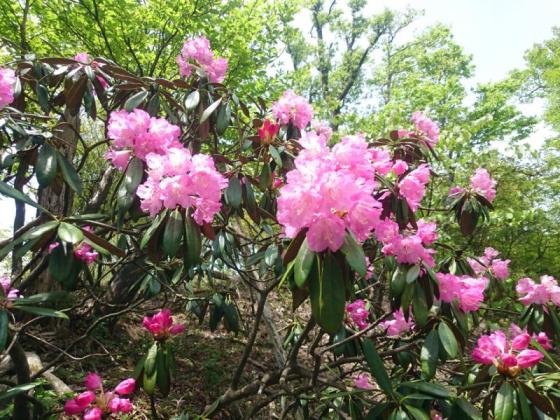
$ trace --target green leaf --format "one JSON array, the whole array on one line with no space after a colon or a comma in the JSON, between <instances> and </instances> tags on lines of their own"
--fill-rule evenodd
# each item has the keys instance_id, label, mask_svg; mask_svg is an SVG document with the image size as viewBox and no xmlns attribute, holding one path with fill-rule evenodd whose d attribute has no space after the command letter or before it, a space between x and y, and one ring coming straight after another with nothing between
<instances>
[{"instance_id":1,"label":"green leaf","mask_svg":"<svg viewBox=\"0 0 560 420\"><path fill-rule=\"evenodd\" d=\"M8 337L8 331L9 323L8 312L5 310L0 310L0 352L4 350L5 349Z\"/></svg>"},{"instance_id":2,"label":"green leaf","mask_svg":"<svg viewBox=\"0 0 560 420\"><path fill-rule=\"evenodd\" d=\"M157 384L159 389L165 398L169 394L171 382L170 374L169 369L166 362L166 350L160 349L157 353L156 361L157 379Z\"/></svg>"},{"instance_id":3,"label":"green leaf","mask_svg":"<svg viewBox=\"0 0 560 420\"><path fill-rule=\"evenodd\" d=\"M232 176L229 180L228 188L226 189L225 194L226 202L231 206L235 208L239 208L241 204L242 196L242 191L241 184L239 180L236 176Z\"/></svg>"},{"instance_id":4,"label":"green leaf","mask_svg":"<svg viewBox=\"0 0 560 420\"><path fill-rule=\"evenodd\" d=\"M183 225L183 218L179 210L175 209L169 216L164 230L163 237L163 249L165 254L169 257L173 257L176 255L180 245L184 230Z\"/></svg>"},{"instance_id":5,"label":"green leaf","mask_svg":"<svg viewBox=\"0 0 560 420\"><path fill-rule=\"evenodd\" d=\"M380 388L388 395L392 395L393 391L391 382L384 365L383 361L379 355L372 341L365 337L362 342L363 352L371 373L376 380Z\"/></svg>"},{"instance_id":6,"label":"green leaf","mask_svg":"<svg viewBox=\"0 0 560 420\"><path fill-rule=\"evenodd\" d=\"M68 319L68 317L65 313L49 308L30 306L24 305L16 306L17 309L26 312L36 315L57 318Z\"/></svg>"},{"instance_id":7,"label":"green leaf","mask_svg":"<svg viewBox=\"0 0 560 420\"><path fill-rule=\"evenodd\" d=\"M72 164L63 156L57 152L57 157L62 173L64 179L71 189L81 196L82 190L82 184L79 176Z\"/></svg>"},{"instance_id":8,"label":"green leaf","mask_svg":"<svg viewBox=\"0 0 560 420\"><path fill-rule=\"evenodd\" d=\"M132 194L136 192L138 186L141 182L143 177L144 171L143 163L137 158L133 158L128 165L125 175L124 182L125 187L128 193Z\"/></svg>"},{"instance_id":9,"label":"green leaf","mask_svg":"<svg viewBox=\"0 0 560 420\"><path fill-rule=\"evenodd\" d=\"M74 263L74 258L71 246L66 246L65 244L61 244L53 250L49 256L49 272L53 277L53 278L65 286L72 272L72 267Z\"/></svg>"},{"instance_id":10,"label":"green leaf","mask_svg":"<svg viewBox=\"0 0 560 420\"><path fill-rule=\"evenodd\" d=\"M186 216L184 223L185 237L185 241L184 260L186 268L188 268L199 263L202 247L202 240L200 228L196 222L190 216Z\"/></svg>"},{"instance_id":11,"label":"green leaf","mask_svg":"<svg viewBox=\"0 0 560 420\"><path fill-rule=\"evenodd\" d=\"M156 218L152 223L149 228L145 231L142 237L140 244L140 248L142 249L147 245L149 241L155 233L164 220L165 220L164 214L162 211Z\"/></svg>"},{"instance_id":12,"label":"green leaf","mask_svg":"<svg viewBox=\"0 0 560 420\"><path fill-rule=\"evenodd\" d=\"M229 102L224 104L219 108L216 120L216 133L221 134L228 128L231 118L231 108Z\"/></svg>"},{"instance_id":13,"label":"green leaf","mask_svg":"<svg viewBox=\"0 0 560 420\"><path fill-rule=\"evenodd\" d=\"M218 325L224 314L224 299L221 294L215 293L212 298L212 302L214 307L212 313L211 311L209 322L209 326L211 331L215 331Z\"/></svg>"},{"instance_id":14,"label":"green leaf","mask_svg":"<svg viewBox=\"0 0 560 420\"><path fill-rule=\"evenodd\" d=\"M143 90L129 97L125 103L124 107L126 111L131 112L144 102L148 95L147 91Z\"/></svg>"},{"instance_id":15,"label":"green leaf","mask_svg":"<svg viewBox=\"0 0 560 420\"><path fill-rule=\"evenodd\" d=\"M40 385L40 382L33 382L35 383L30 383L26 384L18 385L7 390L7 391L0 394L0 401L9 400L13 399L16 396L22 393L24 393L30 390L39 385Z\"/></svg>"},{"instance_id":16,"label":"green leaf","mask_svg":"<svg viewBox=\"0 0 560 420\"><path fill-rule=\"evenodd\" d=\"M305 239L301 245L296 257L294 267L294 278L295 282L298 287L303 287L313 267L315 260L316 255L313 251L309 250L308 245L307 239Z\"/></svg>"},{"instance_id":17,"label":"green leaf","mask_svg":"<svg viewBox=\"0 0 560 420\"><path fill-rule=\"evenodd\" d=\"M412 265L408 270L406 276L406 282L409 284L413 283L417 279L420 272L420 267L417 265Z\"/></svg>"},{"instance_id":18,"label":"green leaf","mask_svg":"<svg viewBox=\"0 0 560 420\"><path fill-rule=\"evenodd\" d=\"M448 355L453 358L457 355L458 350L458 346L456 338L453 332L446 323L443 321L439 323L438 330L440 340L443 347Z\"/></svg>"},{"instance_id":19,"label":"green leaf","mask_svg":"<svg viewBox=\"0 0 560 420\"><path fill-rule=\"evenodd\" d=\"M270 267L274 265L276 260L278 256L278 248L275 244L271 244L267 249L265 253L265 256L264 260L266 265Z\"/></svg>"},{"instance_id":20,"label":"green leaf","mask_svg":"<svg viewBox=\"0 0 560 420\"><path fill-rule=\"evenodd\" d=\"M423 378L427 380L431 379L435 375L436 369L436 365L439 353L439 341L438 334L436 330L432 330L427 336L422 347L420 356L421 362L421 369Z\"/></svg>"},{"instance_id":21,"label":"green leaf","mask_svg":"<svg viewBox=\"0 0 560 420\"><path fill-rule=\"evenodd\" d=\"M394 272L392 278L390 288L392 297L399 297L402 293L405 287L406 283L405 274L403 270L401 265L399 265Z\"/></svg>"},{"instance_id":22,"label":"green leaf","mask_svg":"<svg viewBox=\"0 0 560 420\"><path fill-rule=\"evenodd\" d=\"M348 263L353 270L357 272L360 276L364 277L367 273L367 268L365 256L362 246L357 242L354 236L351 232L347 232L344 239L344 242L341 249L342 252L345 256Z\"/></svg>"},{"instance_id":23,"label":"green leaf","mask_svg":"<svg viewBox=\"0 0 560 420\"><path fill-rule=\"evenodd\" d=\"M57 160L56 151L48 144L46 143L41 146L37 157L36 170L36 174L38 182L41 187L45 187L51 184L56 175L57 169Z\"/></svg>"},{"instance_id":24,"label":"green leaf","mask_svg":"<svg viewBox=\"0 0 560 420\"><path fill-rule=\"evenodd\" d=\"M155 341L149 349L144 363L144 369L145 375L151 375L156 369L156 360L158 352L158 343L156 342Z\"/></svg>"},{"instance_id":25,"label":"green leaf","mask_svg":"<svg viewBox=\"0 0 560 420\"><path fill-rule=\"evenodd\" d=\"M240 330L239 321L237 311L233 303L231 302L224 302L223 306L222 306L224 314L224 322L227 323L227 327L228 331L231 331L237 334Z\"/></svg>"},{"instance_id":26,"label":"green leaf","mask_svg":"<svg viewBox=\"0 0 560 420\"><path fill-rule=\"evenodd\" d=\"M220 104L222 100L222 98L220 98L214 102L207 107L203 112L200 119L199 124L203 124L211 115L216 109Z\"/></svg>"},{"instance_id":27,"label":"green leaf","mask_svg":"<svg viewBox=\"0 0 560 420\"><path fill-rule=\"evenodd\" d=\"M36 88L36 92L38 101L41 108L45 113L48 113L50 108L49 101L49 96L48 89L43 85L39 83L37 83Z\"/></svg>"},{"instance_id":28,"label":"green leaf","mask_svg":"<svg viewBox=\"0 0 560 420\"><path fill-rule=\"evenodd\" d=\"M517 395L518 409L518 413L519 413L522 420L531 420L532 418L531 412L528 400L523 391L522 387L518 387L516 390Z\"/></svg>"},{"instance_id":29,"label":"green leaf","mask_svg":"<svg viewBox=\"0 0 560 420\"><path fill-rule=\"evenodd\" d=\"M36 304L48 302L57 302L62 300L69 294L65 291L54 291L52 292L41 293L25 297L21 297L13 301L13 306L15 307L23 305L32 304Z\"/></svg>"},{"instance_id":30,"label":"green leaf","mask_svg":"<svg viewBox=\"0 0 560 420\"><path fill-rule=\"evenodd\" d=\"M412 303L412 309L415 321L417 325L421 328L425 326L428 318L428 310L425 292L422 286L417 282L414 287L414 291Z\"/></svg>"},{"instance_id":31,"label":"green leaf","mask_svg":"<svg viewBox=\"0 0 560 420\"><path fill-rule=\"evenodd\" d=\"M59 226L60 221L49 221L30 230L23 234L23 240L28 240L38 238L42 236L46 233L50 232Z\"/></svg>"},{"instance_id":32,"label":"green leaf","mask_svg":"<svg viewBox=\"0 0 560 420\"><path fill-rule=\"evenodd\" d=\"M482 420L481 413L470 403L464 399L458 397L455 401L451 408L451 413L449 418L455 420Z\"/></svg>"},{"instance_id":33,"label":"green leaf","mask_svg":"<svg viewBox=\"0 0 560 420\"><path fill-rule=\"evenodd\" d=\"M508 382L504 382L497 393L494 405L494 420L509 420L513 419L514 407L514 391L512 386Z\"/></svg>"},{"instance_id":34,"label":"green leaf","mask_svg":"<svg viewBox=\"0 0 560 420\"><path fill-rule=\"evenodd\" d=\"M335 334L339 329L344 318L345 308L345 285L341 270L335 258L330 252L324 255L323 270L320 270L319 264L315 263L309 281L309 288L312 312L313 316L319 325L329 334Z\"/></svg>"},{"instance_id":35,"label":"green leaf","mask_svg":"<svg viewBox=\"0 0 560 420\"><path fill-rule=\"evenodd\" d=\"M431 417L423 410L419 408L409 404L404 404L404 406L406 410L415 420L430 420Z\"/></svg>"},{"instance_id":36,"label":"green leaf","mask_svg":"<svg viewBox=\"0 0 560 420\"><path fill-rule=\"evenodd\" d=\"M269 145L269 150L270 154L274 160L278 168L282 168L283 163L280 154L276 148L272 145Z\"/></svg>"},{"instance_id":37,"label":"green leaf","mask_svg":"<svg viewBox=\"0 0 560 420\"><path fill-rule=\"evenodd\" d=\"M439 399L449 399L450 395L449 391L441 385L435 383L419 382L402 382L401 386L412 389L417 392Z\"/></svg>"},{"instance_id":38,"label":"green leaf","mask_svg":"<svg viewBox=\"0 0 560 420\"><path fill-rule=\"evenodd\" d=\"M31 206L41 210L47 214L52 215L52 213L34 201L22 192L10 186L4 182L0 180L0 194L4 195L9 197L23 202Z\"/></svg>"},{"instance_id":39,"label":"green leaf","mask_svg":"<svg viewBox=\"0 0 560 420\"><path fill-rule=\"evenodd\" d=\"M189 94L185 100L185 107L186 111L190 111L194 109L199 104L200 98L200 94L198 90L195 90Z\"/></svg>"},{"instance_id":40,"label":"green leaf","mask_svg":"<svg viewBox=\"0 0 560 420\"><path fill-rule=\"evenodd\" d=\"M271 184L272 174L271 176L271 171L270 167L268 163L265 163L262 168L261 175L260 173L259 187L263 190L267 189Z\"/></svg>"},{"instance_id":41,"label":"green leaf","mask_svg":"<svg viewBox=\"0 0 560 420\"><path fill-rule=\"evenodd\" d=\"M58 228L57 234L60 239L65 242L73 244L77 244L83 240L84 236L82 231L78 228L72 225L65 222L61 222Z\"/></svg>"}]
</instances>

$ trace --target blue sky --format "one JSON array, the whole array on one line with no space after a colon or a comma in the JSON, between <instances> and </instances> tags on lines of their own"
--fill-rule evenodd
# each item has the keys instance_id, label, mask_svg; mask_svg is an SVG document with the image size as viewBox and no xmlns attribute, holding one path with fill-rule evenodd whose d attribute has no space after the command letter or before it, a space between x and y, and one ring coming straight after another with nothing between
<instances>
[{"instance_id":1,"label":"blue sky","mask_svg":"<svg viewBox=\"0 0 560 420\"><path fill-rule=\"evenodd\" d=\"M476 68L476 82L497 81L506 75L510 69L524 67L523 53L535 44L551 37L553 25L560 26L560 0L411 0L369 0L368 10L374 13L386 7L402 11L408 7L425 10L425 14L419 21L417 28L439 22L450 26L457 41L468 53L472 54Z\"/></svg>"},{"instance_id":2,"label":"blue sky","mask_svg":"<svg viewBox=\"0 0 560 420\"><path fill-rule=\"evenodd\" d=\"M413 30L421 31L423 27L439 22L451 27L458 43L463 46L468 53L472 54L476 69L474 81L479 82L497 81L504 77L511 69L524 67L523 57L526 50L552 36L552 26L560 26L560 0L370 0L367 9L372 14L382 11L385 7L397 10L404 10L408 8L423 9L425 13L416 24ZM14 215L13 200L0 199L0 228L11 228ZM528 141L537 146L551 132L542 125ZM542 103L522 106L528 114L539 114L542 110ZM34 215L34 210L29 209L28 216Z\"/></svg>"}]
</instances>

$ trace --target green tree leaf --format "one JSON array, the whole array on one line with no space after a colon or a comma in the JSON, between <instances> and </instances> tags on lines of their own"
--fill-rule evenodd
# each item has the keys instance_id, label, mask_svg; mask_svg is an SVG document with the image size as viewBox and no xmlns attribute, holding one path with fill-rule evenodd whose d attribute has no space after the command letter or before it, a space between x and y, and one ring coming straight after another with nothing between
<instances>
[{"instance_id":1,"label":"green tree leaf","mask_svg":"<svg viewBox=\"0 0 560 420\"><path fill-rule=\"evenodd\" d=\"M57 172L57 152L48 144L46 143L41 146L37 157L36 170L37 181L41 187L45 187L51 184L55 177Z\"/></svg>"},{"instance_id":2,"label":"green tree leaf","mask_svg":"<svg viewBox=\"0 0 560 420\"><path fill-rule=\"evenodd\" d=\"M421 362L421 366L422 376L424 379L429 380L434 377L436 371L437 361L439 353L439 341L438 334L436 330L432 330L427 336L422 347L420 356Z\"/></svg>"},{"instance_id":3,"label":"green tree leaf","mask_svg":"<svg viewBox=\"0 0 560 420\"><path fill-rule=\"evenodd\" d=\"M373 343L370 339L364 338L362 344L363 352L371 373L376 380L380 388L388 395L392 395L393 391L391 382L384 365L383 361L379 355Z\"/></svg>"},{"instance_id":4,"label":"green tree leaf","mask_svg":"<svg viewBox=\"0 0 560 420\"><path fill-rule=\"evenodd\" d=\"M512 386L508 382L504 382L501 386L496 396L494 407L494 416L495 420L509 420L513 419L514 407L514 391Z\"/></svg>"}]
</instances>

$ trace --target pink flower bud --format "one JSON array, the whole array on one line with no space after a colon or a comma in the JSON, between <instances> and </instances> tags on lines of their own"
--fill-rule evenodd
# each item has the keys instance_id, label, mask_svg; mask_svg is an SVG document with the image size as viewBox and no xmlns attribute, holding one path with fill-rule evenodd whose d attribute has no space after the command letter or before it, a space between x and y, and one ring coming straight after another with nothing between
<instances>
[{"instance_id":1,"label":"pink flower bud","mask_svg":"<svg viewBox=\"0 0 560 420\"><path fill-rule=\"evenodd\" d=\"M370 382L369 377L367 374L359 374L354 379L354 386L359 389L361 389L368 390L373 388L373 386Z\"/></svg>"},{"instance_id":2,"label":"pink flower bud","mask_svg":"<svg viewBox=\"0 0 560 420\"><path fill-rule=\"evenodd\" d=\"M531 337L527 332L519 334L512 339L512 348L519 351L527 348L531 340Z\"/></svg>"},{"instance_id":3,"label":"pink flower bud","mask_svg":"<svg viewBox=\"0 0 560 420\"><path fill-rule=\"evenodd\" d=\"M517 362L520 368L528 368L534 366L540 362L544 358L543 354L536 350L527 349L520 352L517 357Z\"/></svg>"},{"instance_id":4,"label":"pink flower bud","mask_svg":"<svg viewBox=\"0 0 560 420\"><path fill-rule=\"evenodd\" d=\"M87 375L84 382L85 386L88 390L95 391L101 388L102 384L102 379L97 373L91 372L87 374Z\"/></svg>"},{"instance_id":5,"label":"pink flower bud","mask_svg":"<svg viewBox=\"0 0 560 420\"><path fill-rule=\"evenodd\" d=\"M83 417L83 420L102 420L102 417L103 413L100 407L94 407L86 412Z\"/></svg>"},{"instance_id":6,"label":"pink flower bud","mask_svg":"<svg viewBox=\"0 0 560 420\"><path fill-rule=\"evenodd\" d=\"M64 406L64 410L65 414L70 416L74 415L79 414L85 409L77 403L76 400L72 399L66 402Z\"/></svg>"},{"instance_id":7,"label":"pink flower bud","mask_svg":"<svg viewBox=\"0 0 560 420\"><path fill-rule=\"evenodd\" d=\"M82 393L81 393L77 396L74 399L77 404L84 409L96 400L96 396L94 392L92 391L86 391Z\"/></svg>"},{"instance_id":8,"label":"pink flower bud","mask_svg":"<svg viewBox=\"0 0 560 420\"><path fill-rule=\"evenodd\" d=\"M131 393L135 391L136 382L133 378L129 378L119 383L115 389L115 392L121 395L126 395Z\"/></svg>"}]
</instances>

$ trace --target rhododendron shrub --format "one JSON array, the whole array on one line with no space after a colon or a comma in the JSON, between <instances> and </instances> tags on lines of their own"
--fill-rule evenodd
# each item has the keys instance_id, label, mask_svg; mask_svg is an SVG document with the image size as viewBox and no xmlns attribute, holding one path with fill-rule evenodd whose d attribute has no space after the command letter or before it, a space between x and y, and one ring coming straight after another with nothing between
<instances>
[{"instance_id":1,"label":"rhododendron shrub","mask_svg":"<svg viewBox=\"0 0 560 420\"><path fill-rule=\"evenodd\" d=\"M545 272L531 280L506 249L494 250L480 228L500 203L500 184L494 180L491 167L445 167L445 140L455 135L440 128L429 110L418 110L388 133L352 132L338 122L321 120L324 112L295 90L259 98L241 97L227 82L227 61L213 52L206 37L189 37L180 51L172 51L180 78L137 76L112 61L82 53L74 57L17 59L12 69L0 69L0 149L12 160L1 168L0 195L36 208L37 216L0 245L0 259L11 257L13 270L0 279L0 349L14 361L19 386L2 398L14 402L12 411L30 415L42 393L28 394L37 384L35 372L23 379L25 349L40 352L46 370L54 367L73 387L73 369L88 372L93 364L101 374L89 373L74 397L57 405L56 411L89 419L144 416L148 406L153 416L183 414L205 417L246 417L273 416L295 417L328 418L335 416L357 418L555 418L560 407L557 391L560 285ZM188 406L189 413L174 412L200 378L193 378L209 357L205 340L227 340L226 333L239 335L228 349L228 363L205 407ZM109 391L100 379L116 372L130 378ZM132 342L120 324L141 332ZM45 323L43 317L58 317L60 325ZM447 192L449 178L460 184Z\"/></svg>"}]
</instances>

